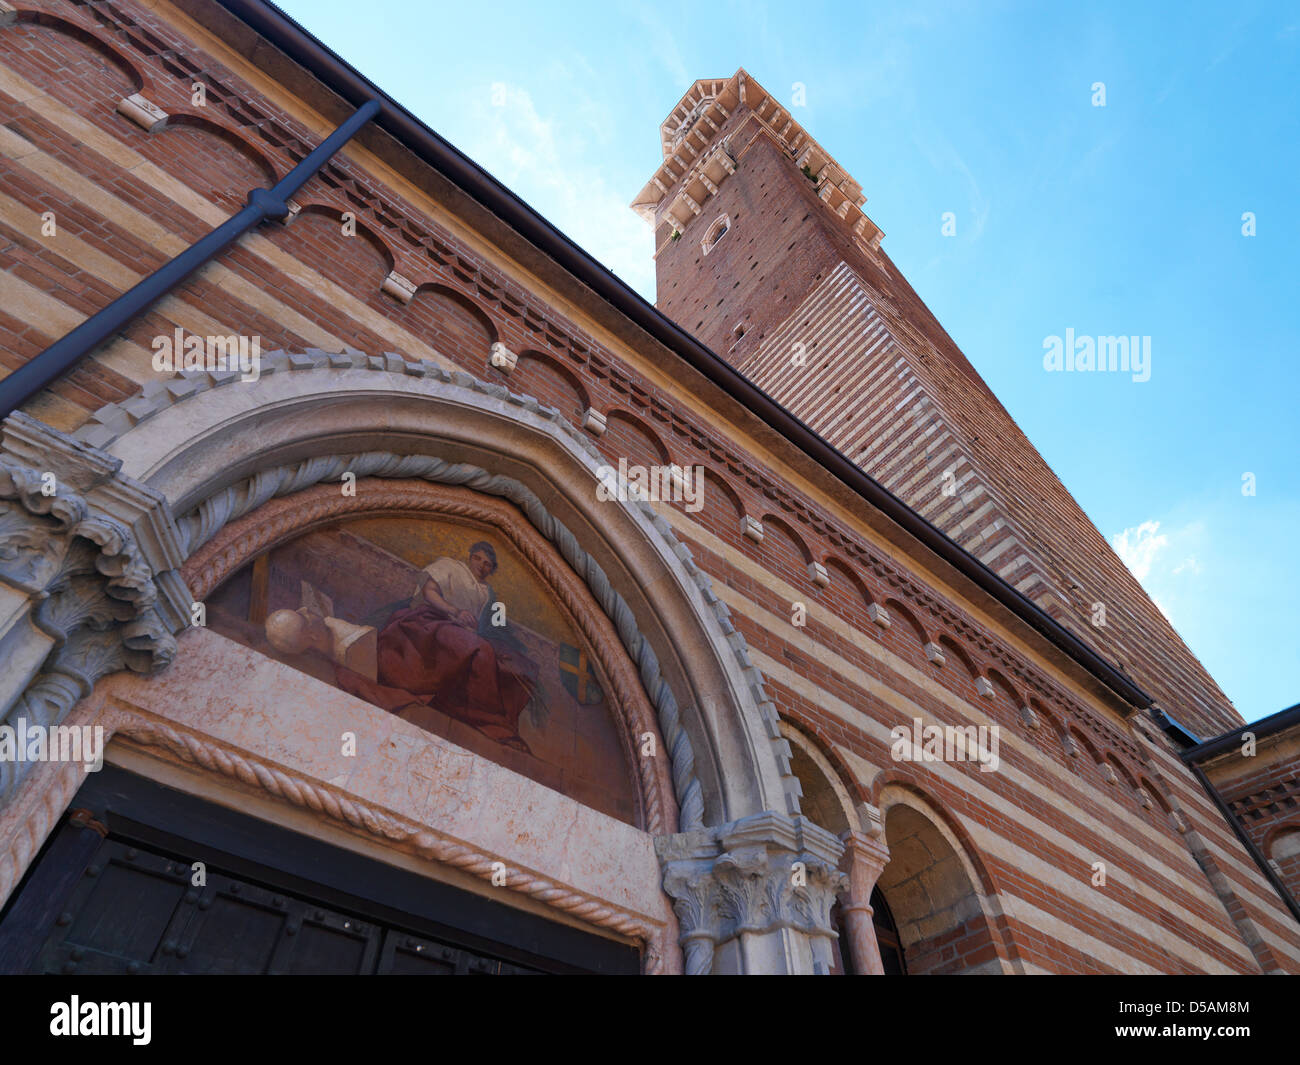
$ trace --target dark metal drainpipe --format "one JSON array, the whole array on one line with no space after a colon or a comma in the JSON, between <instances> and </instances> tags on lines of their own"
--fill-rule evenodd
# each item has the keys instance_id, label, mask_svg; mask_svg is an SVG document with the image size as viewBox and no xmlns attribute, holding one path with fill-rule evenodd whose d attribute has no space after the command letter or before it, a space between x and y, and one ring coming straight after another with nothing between
<instances>
[{"instance_id":1,"label":"dark metal drainpipe","mask_svg":"<svg viewBox=\"0 0 1300 1065\"><path fill-rule=\"evenodd\" d=\"M369 121L380 113L381 101L371 98L270 189L253 189L244 208L0 382L0 419L7 416L80 362L83 358L253 228L268 219L281 220L289 214L288 200Z\"/></svg>"}]
</instances>

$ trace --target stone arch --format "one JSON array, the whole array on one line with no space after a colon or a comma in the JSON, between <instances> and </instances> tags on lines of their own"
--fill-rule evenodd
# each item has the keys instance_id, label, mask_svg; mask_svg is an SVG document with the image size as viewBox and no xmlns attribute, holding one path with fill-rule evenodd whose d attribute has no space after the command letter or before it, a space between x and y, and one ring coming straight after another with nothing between
<instances>
[{"instance_id":1,"label":"stone arch","mask_svg":"<svg viewBox=\"0 0 1300 1065\"><path fill-rule=\"evenodd\" d=\"M1267 857L1275 859L1286 857L1300 856L1300 821L1293 821L1276 826L1270 830L1264 841L1264 851Z\"/></svg>"},{"instance_id":2,"label":"stone arch","mask_svg":"<svg viewBox=\"0 0 1300 1065\"><path fill-rule=\"evenodd\" d=\"M1263 840L1262 850L1266 858L1277 865L1283 879L1294 887L1300 880L1300 821L1291 821L1272 828Z\"/></svg>"},{"instance_id":3,"label":"stone arch","mask_svg":"<svg viewBox=\"0 0 1300 1065\"><path fill-rule=\"evenodd\" d=\"M558 409L563 417L576 422L580 420L584 411L590 407L589 393L575 375L552 356L533 349L520 352L515 370L511 374L512 382L523 391Z\"/></svg>"},{"instance_id":4,"label":"stone arch","mask_svg":"<svg viewBox=\"0 0 1300 1065\"><path fill-rule=\"evenodd\" d=\"M791 745L791 768L801 787L801 809L804 815L822 827L838 835L851 831L860 831L860 822L849 789L841 778L841 770L833 765L820 744L806 735L789 721L782 719L780 723L781 734Z\"/></svg>"},{"instance_id":5,"label":"stone arch","mask_svg":"<svg viewBox=\"0 0 1300 1065\"><path fill-rule=\"evenodd\" d=\"M123 422L104 411L79 433L123 461L122 472L166 496L191 541L187 553L252 504L351 470L361 477L441 476L452 482L499 490L540 527L581 574L600 585L621 637L637 637L637 666L656 706L678 785L680 761L690 765L699 793L690 798L678 786L683 828L727 822L763 810L797 813L797 796L783 746L777 747L776 711L726 614L706 592L710 583L684 556L669 525L645 503L598 502L594 488L602 459L580 431L509 391L422 363L423 373L389 372L383 358L310 353L294 357L316 367L287 374L288 357L267 355L257 384L217 387L208 378L181 400L164 386L147 391L158 412L142 418L120 434L107 429ZM247 398L251 387L260 391L256 407ZM666 727L664 705L678 718ZM679 733L687 746L673 747Z\"/></svg>"},{"instance_id":6,"label":"stone arch","mask_svg":"<svg viewBox=\"0 0 1300 1065\"><path fill-rule=\"evenodd\" d=\"M877 778L877 797L890 856L877 885L888 904L897 926L909 973L999 973L1013 971L1006 959L1011 953L995 928L1001 910L983 862L964 831L919 789L886 772Z\"/></svg>"}]
</instances>

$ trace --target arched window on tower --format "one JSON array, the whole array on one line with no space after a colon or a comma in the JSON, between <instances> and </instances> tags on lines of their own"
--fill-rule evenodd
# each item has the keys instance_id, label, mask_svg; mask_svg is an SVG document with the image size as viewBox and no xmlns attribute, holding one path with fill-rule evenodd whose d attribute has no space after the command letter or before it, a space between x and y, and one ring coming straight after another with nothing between
<instances>
[{"instance_id":1,"label":"arched window on tower","mask_svg":"<svg viewBox=\"0 0 1300 1065\"><path fill-rule=\"evenodd\" d=\"M730 217L724 214L715 220L709 229L702 243L702 249L705 254L709 253L729 230L730 226Z\"/></svg>"}]
</instances>

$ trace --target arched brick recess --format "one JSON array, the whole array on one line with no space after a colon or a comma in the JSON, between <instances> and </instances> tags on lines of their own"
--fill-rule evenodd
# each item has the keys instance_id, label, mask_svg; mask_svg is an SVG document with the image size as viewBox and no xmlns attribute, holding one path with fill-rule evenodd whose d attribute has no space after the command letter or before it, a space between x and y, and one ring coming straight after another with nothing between
<instances>
[{"instance_id":1,"label":"arched brick recess","mask_svg":"<svg viewBox=\"0 0 1300 1065\"><path fill-rule=\"evenodd\" d=\"M607 413L606 432L599 438L598 447L616 466L620 458L625 458L629 465L641 465L645 466L668 465L671 460L669 452L658 434L642 420L624 410L615 410Z\"/></svg>"},{"instance_id":2,"label":"arched brick recess","mask_svg":"<svg viewBox=\"0 0 1300 1065\"><path fill-rule=\"evenodd\" d=\"M376 300L383 280L393 268L393 256L385 242L366 225L358 223L354 236L344 235L342 211L328 204L312 203L305 206L289 226L267 231L272 239L287 251L306 262L332 281L352 291L364 300Z\"/></svg>"},{"instance_id":3,"label":"arched brick recess","mask_svg":"<svg viewBox=\"0 0 1300 1065\"><path fill-rule=\"evenodd\" d=\"M132 147L162 169L174 170L177 158L187 161L184 170L178 175L195 193L233 213L245 207L249 190L271 186L277 179L276 169L267 158L233 133L209 121L188 115L172 116L163 130L140 137ZM206 223L200 222L204 228L212 228Z\"/></svg>"},{"instance_id":4,"label":"arched brick recess","mask_svg":"<svg viewBox=\"0 0 1300 1065\"><path fill-rule=\"evenodd\" d=\"M805 543L783 519L771 514L763 514L762 519L765 537L759 548L759 553L767 568L797 589L811 588L808 568L811 556Z\"/></svg>"},{"instance_id":5,"label":"arched brick recess","mask_svg":"<svg viewBox=\"0 0 1300 1065\"><path fill-rule=\"evenodd\" d=\"M421 284L408 306L396 310L394 317L429 342L442 353L460 364L479 368L483 367L491 345L498 339L498 331L489 316L468 297L447 286L439 284Z\"/></svg>"},{"instance_id":6,"label":"arched brick recess","mask_svg":"<svg viewBox=\"0 0 1300 1065\"><path fill-rule=\"evenodd\" d=\"M39 85L62 103L83 114L94 114L97 121L107 121L121 99L140 90L143 82L139 68L116 49L87 30L71 22L43 12L20 11L12 24L0 26L0 51L6 64L27 80ZM141 131L127 119L119 116L111 125L123 135L129 130Z\"/></svg>"},{"instance_id":7,"label":"arched brick recess","mask_svg":"<svg viewBox=\"0 0 1300 1065\"><path fill-rule=\"evenodd\" d=\"M510 378L512 385L519 390L535 396L540 401L554 407L567 419L578 423L583 412L591 406L588 391L572 373L551 356L535 349L519 353L518 363Z\"/></svg>"},{"instance_id":8,"label":"arched brick recess","mask_svg":"<svg viewBox=\"0 0 1300 1065\"><path fill-rule=\"evenodd\" d=\"M704 507L700 513L706 526L715 534L733 543L739 540L739 522L744 513L744 504L725 476L712 467L702 466L703 476Z\"/></svg>"}]
</instances>

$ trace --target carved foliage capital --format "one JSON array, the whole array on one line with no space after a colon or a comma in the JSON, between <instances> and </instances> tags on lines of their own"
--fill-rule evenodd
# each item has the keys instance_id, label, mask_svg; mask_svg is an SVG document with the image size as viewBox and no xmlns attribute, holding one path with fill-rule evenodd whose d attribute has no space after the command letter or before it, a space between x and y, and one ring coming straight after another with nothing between
<instances>
[{"instance_id":1,"label":"carved foliage capital","mask_svg":"<svg viewBox=\"0 0 1300 1065\"><path fill-rule=\"evenodd\" d=\"M4 422L4 445L0 452L0 583L28 599L29 636L14 627L13 613L2 636L10 653L22 659L21 645L43 640L29 684L0 708L0 721L24 718L29 724L56 725L101 676L126 668L146 673L164 668L176 654L173 633L188 613L188 594L174 573L158 574L157 565L167 565L166 531L172 524L164 499L120 474L118 461L18 412ZM0 805L10 796L25 763L0 764ZM144 529L148 545L142 545L136 530Z\"/></svg>"},{"instance_id":2,"label":"carved foliage capital","mask_svg":"<svg viewBox=\"0 0 1300 1065\"><path fill-rule=\"evenodd\" d=\"M802 818L768 811L730 824L657 839L657 848L664 873L664 888L672 899L681 929L681 941L686 952L688 973L708 972L714 946L745 933L764 934L788 928L812 936L835 937L829 913L837 895L847 887L849 877L837 868L842 846L833 836Z\"/></svg>"}]
</instances>

